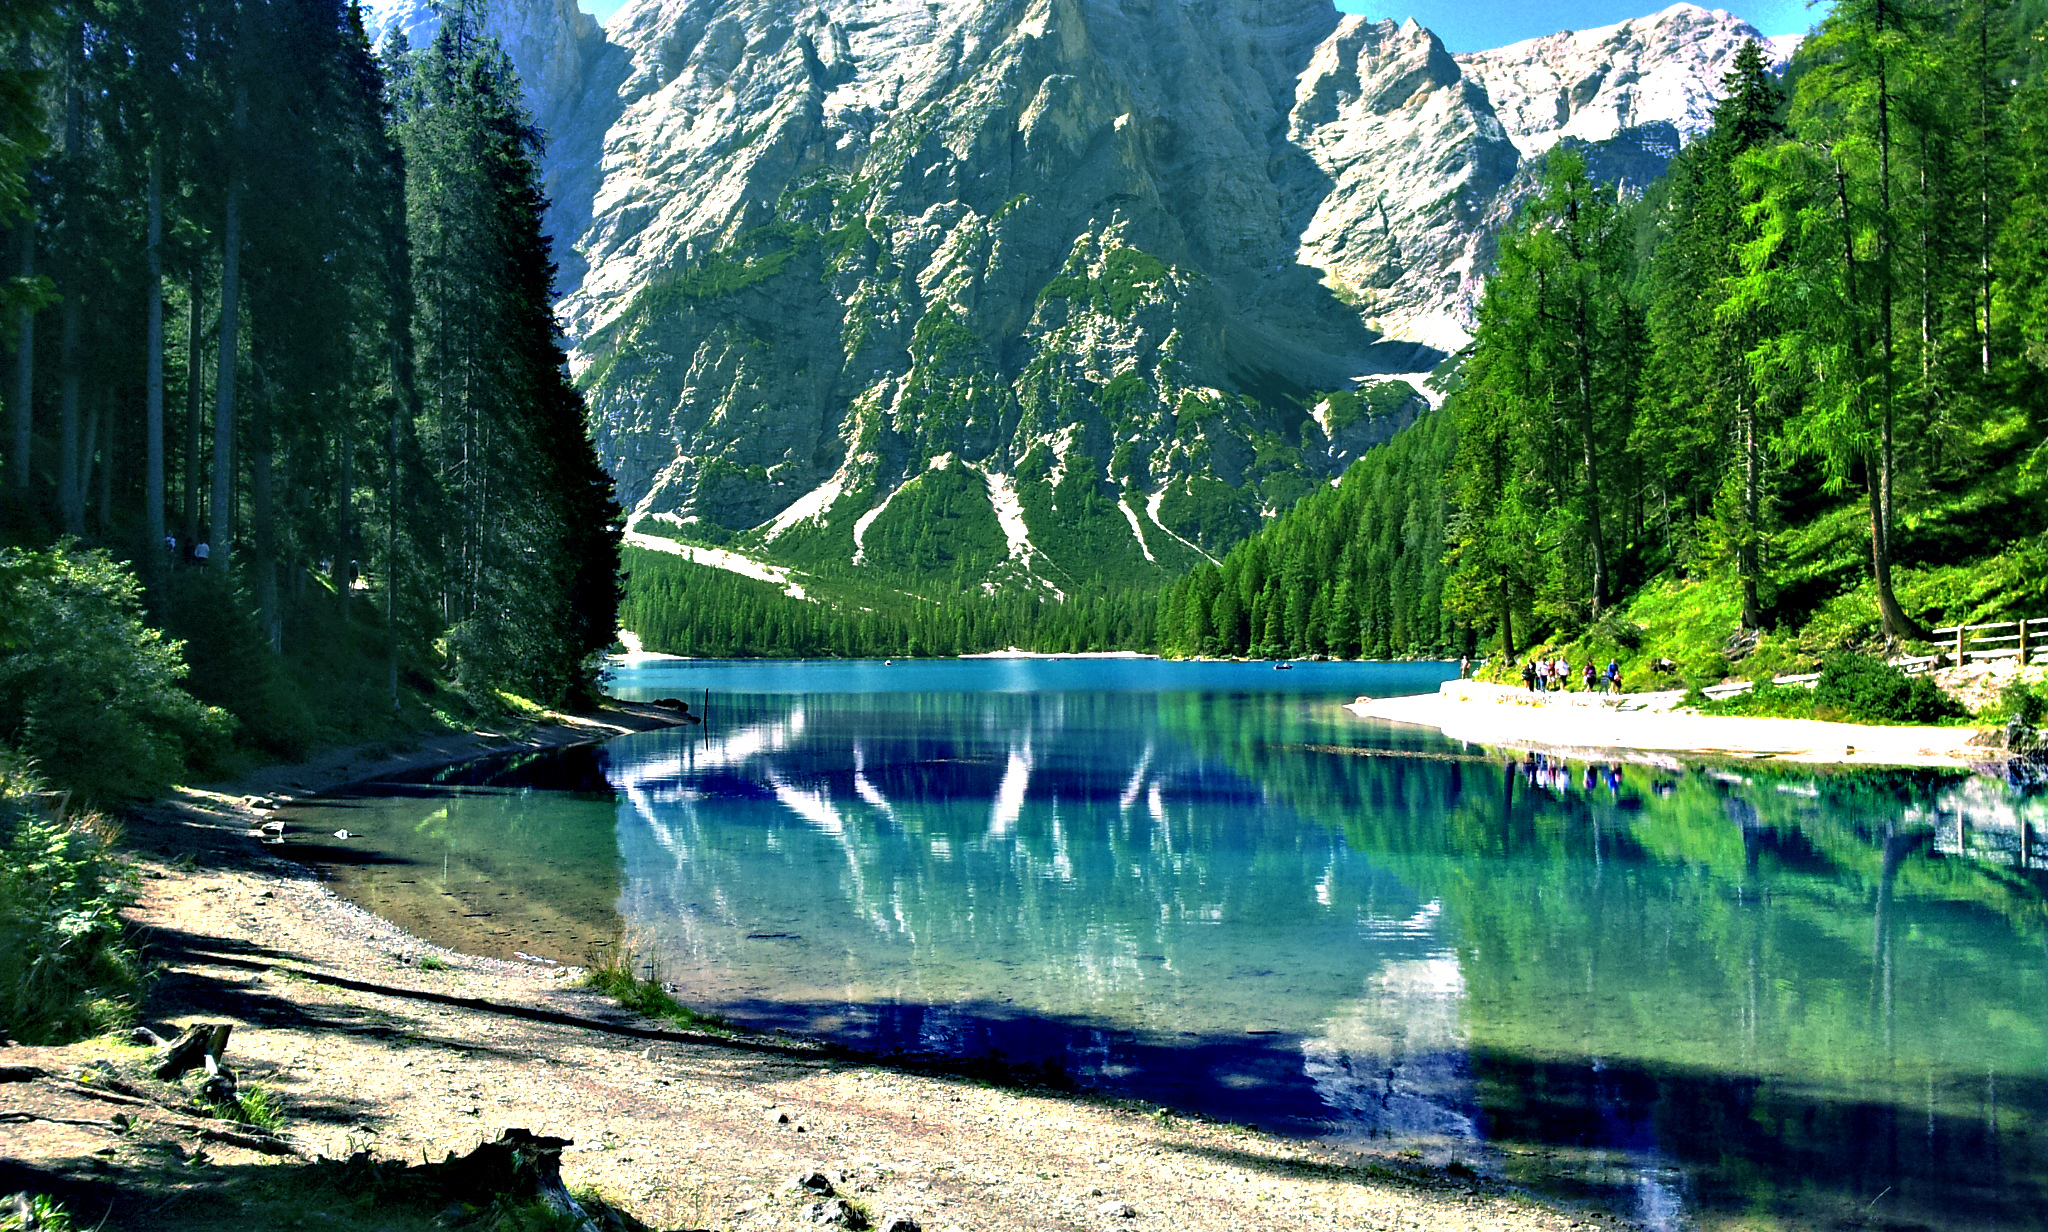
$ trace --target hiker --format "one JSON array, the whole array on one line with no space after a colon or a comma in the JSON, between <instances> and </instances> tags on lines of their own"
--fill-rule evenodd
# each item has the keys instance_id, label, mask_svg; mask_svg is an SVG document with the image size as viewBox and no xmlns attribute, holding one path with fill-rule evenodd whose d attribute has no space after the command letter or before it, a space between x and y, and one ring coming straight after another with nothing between
<instances>
[{"instance_id":1,"label":"hiker","mask_svg":"<svg viewBox=\"0 0 2048 1232\"><path fill-rule=\"evenodd\" d=\"M1620 694L1620 668L1617 660L1611 659L1604 670L1608 693L1616 695Z\"/></svg>"},{"instance_id":2,"label":"hiker","mask_svg":"<svg viewBox=\"0 0 2048 1232\"><path fill-rule=\"evenodd\" d=\"M1590 658L1582 665L1582 677L1584 691L1590 695L1596 691L1596 679L1597 671L1594 661Z\"/></svg>"},{"instance_id":3,"label":"hiker","mask_svg":"<svg viewBox=\"0 0 2048 1232\"><path fill-rule=\"evenodd\" d=\"M1459 666L1459 679L1465 679L1469 677L1470 673L1470 659L1469 655L1461 655Z\"/></svg>"},{"instance_id":4,"label":"hiker","mask_svg":"<svg viewBox=\"0 0 2048 1232\"><path fill-rule=\"evenodd\" d=\"M1537 668L1535 660L1525 661L1522 669L1521 676L1525 686L1525 690L1533 693L1537 691Z\"/></svg>"}]
</instances>

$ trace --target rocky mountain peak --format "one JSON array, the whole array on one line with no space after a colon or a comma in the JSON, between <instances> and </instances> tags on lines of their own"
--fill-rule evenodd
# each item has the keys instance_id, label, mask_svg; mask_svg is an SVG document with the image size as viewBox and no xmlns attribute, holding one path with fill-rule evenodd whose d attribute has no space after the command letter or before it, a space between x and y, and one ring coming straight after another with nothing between
<instances>
[{"instance_id":1,"label":"rocky mountain peak","mask_svg":"<svg viewBox=\"0 0 2048 1232\"><path fill-rule=\"evenodd\" d=\"M1482 84L1499 118L1524 159L1539 157L1563 138L1598 144L1632 129L1668 124L1675 142L1688 141L1710 128L1720 79L1732 66L1735 55L1746 42L1757 41L1779 62L1780 49L1751 24L1728 13L1681 2L1652 15L1583 31L1567 31L1456 57L1467 73Z\"/></svg>"},{"instance_id":2,"label":"rocky mountain peak","mask_svg":"<svg viewBox=\"0 0 2048 1232\"><path fill-rule=\"evenodd\" d=\"M487 20L525 77L550 140L545 164L563 273L559 304L604 457L641 525L819 570L886 567L895 545L986 584L1074 585L1178 567L1229 542L1343 468L1418 412L1423 374L1466 341L1495 236L1530 186L1532 160L1562 140L1581 144L1598 174L1640 184L1706 124L1719 78L1753 28L1726 13L1680 5L1640 20L1455 57L1423 26L1338 15L1329 0L813 0L634 0L600 32L566 0L497 0ZM416 20L420 0L384 0L390 25Z\"/></svg>"}]
</instances>

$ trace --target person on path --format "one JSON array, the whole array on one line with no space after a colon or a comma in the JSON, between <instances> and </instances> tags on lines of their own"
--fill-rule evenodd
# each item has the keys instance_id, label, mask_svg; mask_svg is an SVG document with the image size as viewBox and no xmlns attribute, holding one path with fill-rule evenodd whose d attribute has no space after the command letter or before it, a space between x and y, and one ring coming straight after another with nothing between
<instances>
[{"instance_id":1,"label":"person on path","mask_svg":"<svg viewBox=\"0 0 2048 1232\"><path fill-rule=\"evenodd\" d=\"M1469 677L1470 673L1470 659L1469 655L1462 655L1459 664L1459 679L1465 679Z\"/></svg>"},{"instance_id":2,"label":"person on path","mask_svg":"<svg viewBox=\"0 0 2048 1232\"><path fill-rule=\"evenodd\" d=\"M1538 676L1537 666L1535 660L1525 661L1522 670L1521 675L1526 691L1536 692Z\"/></svg>"},{"instance_id":3,"label":"person on path","mask_svg":"<svg viewBox=\"0 0 2048 1232\"><path fill-rule=\"evenodd\" d=\"M1618 695L1620 691L1619 683L1620 677L1620 668L1617 660L1610 659L1605 670L1605 676L1608 693Z\"/></svg>"},{"instance_id":4,"label":"person on path","mask_svg":"<svg viewBox=\"0 0 2048 1232\"><path fill-rule=\"evenodd\" d=\"M1560 656L1552 662L1552 690L1561 692L1567 689L1569 678L1569 664L1568 660Z\"/></svg>"},{"instance_id":5,"label":"person on path","mask_svg":"<svg viewBox=\"0 0 2048 1232\"><path fill-rule=\"evenodd\" d=\"M1584 662L1582 670L1583 687L1586 693L1591 694L1596 691L1596 681L1597 671L1594 661L1590 658Z\"/></svg>"}]
</instances>

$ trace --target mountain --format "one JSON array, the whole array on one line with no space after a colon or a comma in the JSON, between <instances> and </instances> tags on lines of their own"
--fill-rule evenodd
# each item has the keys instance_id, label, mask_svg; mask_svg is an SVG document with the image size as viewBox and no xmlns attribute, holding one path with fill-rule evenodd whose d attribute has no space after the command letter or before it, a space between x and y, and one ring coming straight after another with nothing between
<instances>
[{"instance_id":1,"label":"mountain","mask_svg":"<svg viewBox=\"0 0 2048 1232\"><path fill-rule=\"evenodd\" d=\"M1704 124L1718 76L1753 28L1726 13L1682 5L1620 25L1453 57L1427 29L1337 14L1328 0L995 0L942 4L892 0L636 0L599 31L566 0L502 0L489 12L551 137L545 166L562 253L559 303L600 448L638 527L807 571L1058 589L1167 574L1218 551L1388 437L1424 407L1423 374L1464 344L1495 234L1528 187L1530 161L1561 140L1580 143L1603 175L1640 185ZM405 25L415 0L375 11L372 24Z\"/></svg>"}]
</instances>

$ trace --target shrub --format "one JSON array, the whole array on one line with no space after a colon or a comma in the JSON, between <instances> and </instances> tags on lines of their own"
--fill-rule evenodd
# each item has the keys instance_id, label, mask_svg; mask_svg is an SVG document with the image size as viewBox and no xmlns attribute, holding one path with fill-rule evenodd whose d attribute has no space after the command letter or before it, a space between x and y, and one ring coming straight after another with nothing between
<instances>
[{"instance_id":1,"label":"shrub","mask_svg":"<svg viewBox=\"0 0 2048 1232\"><path fill-rule=\"evenodd\" d=\"M143 623L140 582L103 550L80 552L61 547L42 551L0 550L0 741L33 757L47 780L95 801L156 794L179 776L192 761L206 761L224 752L232 723L226 714L195 699L178 684L187 672L181 645Z\"/></svg>"},{"instance_id":2,"label":"shrub","mask_svg":"<svg viewBox=\"0 0 2048 1232\"><path fill-rule=\"evenodd\" d=\"M1925 675L1911 677L1875 657L1843 651L1824 658L1814 693L1816 707L1861 722L1933 723L1966 715L1964 709Z\"/></svg>"},{"instance_id":3,"label":"shrub","mask_svg":"<svg viewBox=\"0 0 2048 1232\"><path fill-rule=\"evenodd\" d=\"M31 1044L60 1044L118 1028L129 1020L141 982L139 959L118 913L130 900L124 869L113 859L102 835L41 818L30 809L26 793L35 784L16 769L0 790L0 915L0 1034Z\"/></svg>"}]
</instances>

